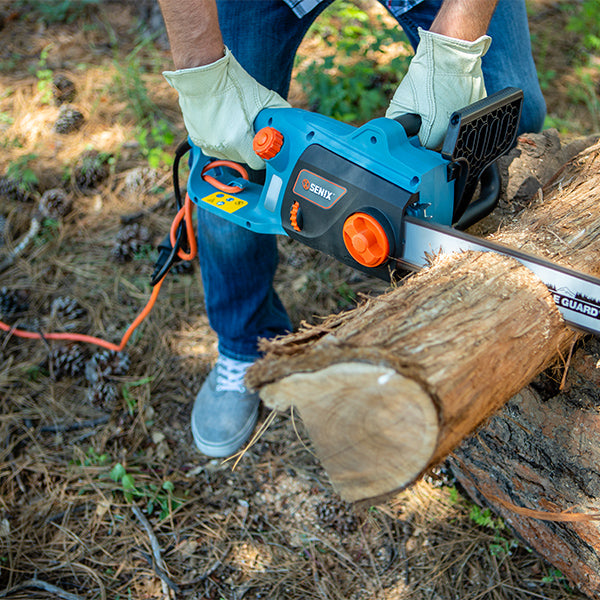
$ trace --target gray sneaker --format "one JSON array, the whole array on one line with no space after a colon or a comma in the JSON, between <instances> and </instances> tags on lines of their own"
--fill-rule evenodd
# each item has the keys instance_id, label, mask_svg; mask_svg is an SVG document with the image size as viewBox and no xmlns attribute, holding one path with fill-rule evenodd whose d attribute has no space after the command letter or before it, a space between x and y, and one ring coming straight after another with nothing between
<instances>
[{"instance_id":1,"label":"gray sneaker","mask_svg":"<svg viewBox=\"0 0 600 600\"><path fill-rule=\"evenodd\" d=\"M203 384L196 398L192 413L191 425L195 444L200 451L210 457L227 457L239 450L252 434L257 421L260 401L257 393L251 393L245 388L243 380L247 369L252 363L239 361L220 356Z\"/></svg>"}]
</instances>

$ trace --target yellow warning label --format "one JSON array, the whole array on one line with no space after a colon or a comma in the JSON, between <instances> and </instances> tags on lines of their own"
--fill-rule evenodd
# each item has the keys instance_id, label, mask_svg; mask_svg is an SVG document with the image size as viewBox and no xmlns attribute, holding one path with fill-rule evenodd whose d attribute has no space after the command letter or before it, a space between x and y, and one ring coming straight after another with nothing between
<instances>
[{"instance_id":1,"label":"yellow warning label","mask_svg":"<svg viewBox=\"0 0 600 600\"><path fill-rule=\"evenodd\" d=\"M202 201L212 205L215 207L230 213L232 213L247 205L248 202L223 192L216 192L203 198Z\"/></svg>"}]
</instances>

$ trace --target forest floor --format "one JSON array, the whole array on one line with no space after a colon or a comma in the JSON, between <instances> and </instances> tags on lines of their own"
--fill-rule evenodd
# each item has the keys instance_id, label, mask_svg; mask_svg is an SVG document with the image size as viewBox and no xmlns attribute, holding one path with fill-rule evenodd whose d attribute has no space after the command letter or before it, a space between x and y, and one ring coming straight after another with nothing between
<instances>
[{"instance_id":1,"label":"forest floor","mask_svg":"<svg viewBox=\"0 0 600 600\"><path fill-rule=\"evenodd\" d=\"M23 339L4 333L0 336L0 598L154 599L167 597L196 599L377 600L582 599L557 570L513 536L504 523L466 498L443 467L383 504L357 508L338 499L312 452L301 423L290 414L278 415L238 462L208 459L194 449L188 421L194 397L216 357L216 339L207 322L197 264L184 262L167 277L154 309L120 355L91 345ZM176 145L185 135L176 95L160 75L170 64L170 54L161 39L146 36L134 1L0 2L0 320L31 332L81 332L117 342L148 300L157 247L175 215L169 166ZM549 122L568 140L599 131L598 60L582 63L580 34L566 32L570 2L539 1L529 2L534 52L548 104ZM286 239L280 239L281 264L275 283L295 325L353 306L362 294L383 293L385 285ZM315 28L301 48L297 71L326 52L337 18L329 15L326 29ZM296 106L312 106L300 73L290 97ZM360 28L383 17L377 5L363 1L368 23L354 15ZM400 57L407 52L400 41L394 49ZM151 542L160 548L162 567Z\"/></svg>"}]
</instances>

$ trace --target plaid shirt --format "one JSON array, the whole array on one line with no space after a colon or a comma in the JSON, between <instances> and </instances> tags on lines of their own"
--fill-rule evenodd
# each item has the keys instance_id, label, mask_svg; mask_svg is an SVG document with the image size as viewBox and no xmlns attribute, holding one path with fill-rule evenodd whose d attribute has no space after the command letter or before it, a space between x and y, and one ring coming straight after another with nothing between
<instances>
[{"instance_id":1,"label":"plaid shirt","mask_svg":"<svg viewBox=\"0 0 600 600\"><path fill-rule=\"evenodd\" d=\"M383 4L394 16L398 16L406 12L423 0L384 0ZM284 0L299 18L304 16L323 0Z\"/></svg>"}]
</instances>

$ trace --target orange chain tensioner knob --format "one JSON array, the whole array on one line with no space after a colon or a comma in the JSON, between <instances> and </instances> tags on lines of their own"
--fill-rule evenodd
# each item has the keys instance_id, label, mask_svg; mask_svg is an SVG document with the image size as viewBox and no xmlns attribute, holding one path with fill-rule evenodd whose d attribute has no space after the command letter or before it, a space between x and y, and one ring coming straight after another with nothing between
<instances>
[{"instance_id":1,"label":"orange chain tensioner knob","mask_svg":"<svg viewBox=\"0 0 600 600\"><path fill-rule=\"evenodd\" d=\"M370 215L365 213L358 212L351 215L347 218L343 226L343 237L346 248L352 257L361 265L369 267L375 267L380 265L388 259L390 247L389 241L384 229L377 219Z\"/></svg>"},{"instance_id":2,"label":"orange chain tensioner knob","mask_svg":"<svg viewBox=\"0 0 600 600\"><path fill-rule=\"evenodd\" d=\"M300 212L300 206L298 201L295 201L291 207L290 216L290 223L292 227L295 231L300 232L302 228L302 220Z\"/></svg>"},{"instance_id":3,"label":"orange chain tensioner knob","mask_svg":"<svg viewBox=\"0 0 600 600\"><path fill-rule=\"evenodd\" d=\"M256 154L263 159L267 160L275 156L280 150L283 144L283 135L276 129L272 127L264 127L257 132L253 141L253 148Z\"/></svg>"}]
</instances>

